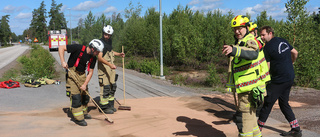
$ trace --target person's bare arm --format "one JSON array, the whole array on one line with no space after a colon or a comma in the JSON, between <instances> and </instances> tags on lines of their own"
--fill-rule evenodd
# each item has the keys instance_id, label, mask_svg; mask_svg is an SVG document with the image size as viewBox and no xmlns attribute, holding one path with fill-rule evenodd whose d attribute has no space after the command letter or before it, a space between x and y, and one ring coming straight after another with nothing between
<instances>
[{"instance_id":1,"label":"person's bare arm","mask_svg":"<svg viewBox=\"0 0 320 137\"><path fill-rule=\"evenodd\" d=\"M121 52L121 53L114 51L113 51L115 56L125 57L125 53Z\"/></svg>"},{"instance_id":2,"label":"person's bare arm","mask_svg":"<svg viewBox=\"0 0 320 137\"><path fill-rule=\"evenodd\" d=\"M66 45L61 45L63 46L59 46L58 51L61 63L62 67L66 69L68 69L68 65L65 61L64 56L65 51L67 51Z\"/></svg>"},{"instance_id":3,"label":"person's bare arm","mask_svg":"<svg viewBox=\"0 0 320 137\"><path fill-rule=\"evenodd\" d=\"M93 73L93 70L95 70L90 68L87 76L85 81L81 87L79 88L84 91L87 89L87 86L92 77ZM89 65L88 67L90 67Z\"/></svg>"},{"instance_id":4,"label":"person's bare arm","mask_svg":"<svg viewBox=\"0 0 320 137\"><path fill-rule=\"evenodd\" d=\"M291 57L293 65L296 60L298 56L298 52L294 47L291 51Z\"/></svg>"}]
</instances>

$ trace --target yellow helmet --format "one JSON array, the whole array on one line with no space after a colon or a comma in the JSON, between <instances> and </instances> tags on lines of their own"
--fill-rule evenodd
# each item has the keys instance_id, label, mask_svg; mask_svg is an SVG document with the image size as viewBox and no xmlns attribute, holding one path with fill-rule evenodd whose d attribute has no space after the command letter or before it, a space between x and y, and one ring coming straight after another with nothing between
<instances>
[{"instance_id":1,"label":"yellow helmet","mask_svg":"<svg viewBox=\"0 0 320 137\"><path fill-rule=\"evenodd\" d=\"M254 31L252 30L258 29L258 27L256 23L250 22L249 32L250 31Z\"/></svg>"},{"instance_id":2,"label":"yellow helmet","mask_svg":"<svg viewBox=\"0 0 320 137\"><path fill-rule=\"evenodd\" d=\"M234 17L231 22L231 26L232 28L242 26L249 26L249 19L245 16L241 15L237 15L239 16Z\"/></svg>"}]
</instances>

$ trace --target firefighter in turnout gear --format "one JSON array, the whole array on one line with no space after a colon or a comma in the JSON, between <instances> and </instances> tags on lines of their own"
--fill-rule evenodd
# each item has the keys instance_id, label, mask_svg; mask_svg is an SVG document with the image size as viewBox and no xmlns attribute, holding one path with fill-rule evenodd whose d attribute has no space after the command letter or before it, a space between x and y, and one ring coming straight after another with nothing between
<instances>
[{"instance_id":1,"label":"firefighter in turnout gear","mask_svg":"<svg viewBox=\"0 0 320 137\"><path fill-rule=\"evenodd\" d=\"M263 51L265 44L262 40L260 36L258 34L258 27L256 23L250 22L249 32L254 35L259 44L259 48L260 50L258 59L262 60L264 60L260 62L261 67L262 71L263 74L268 73L269 73L269 68ZM267 95L266 88L266 83L268 83L271 79L270 75L268 75L260 82L265 82L261 84L260 87L263 91L263 98ZM256 115L259 116L261 108L262 108L263 103L260 103L257 107Z\"/></svg>"},{"instance_id":2,"label":"firefighter in turnout gear","mask_svg":"<svg viewBox=\"0 0 320 137\"><path fill-rule=\"evenodd\" d=\"M258 58L260 67L260 73L264 74L269 73L269 71L267 63L265 60L264 54L263 50L264 44L260 37L258 35L257 31L258 27L256 23L250 22L249 32L253 35L254 35L256 40L257 40L259 47L259 54ZM261 93L259 93L253 92L253 96L256 96L253 98L256 108L256 116L258 117L260 113L260 111L263 105L264 98L267 94L266 89L266 82L270 81L270 75L266 75L266 78L265 78L260 81L262 83L259 85L259 89L261 90L253 90L254 91L260 92L261 91ZM237 110L236 114L234 116L234 121L236 124L239 131L243 130L242 129L242 114L241 112ZM238 41L239 45L242 41Z\"/></svg>"},{"instance_id":3,"label":"firefighter in turnout gear","mask_svg":"<svg viewBox=\"0 0 320 137\"><path fill-rule=\"evenodd\" d=\"M238 94L237 102L237 110L242 113L242 118L243 126L241 130L239 130L239 136L244 137L260 137L261 133L257 124L256 119L256 101L253 97L258 97L253 93L259 93L263 92L260 86L264 84L264 79L270 74L267 72L264 73L263 69L260 64L264 60L259 57L260 48L259 47L259 43L251 33L249 33L249 20L246 16L238 15L232 19L231 23L235 36L236 40L235 45L223 45L222 54L232 57L232 62L228 65L231 71L228 80L227 87L230 88ZM252 92L256 90L258 92Z\"/></svg>"},{"instance_id":4,"label":"firefighter in turnout gear","mask_svg":"<svg viewBox=\"0 0 320 137\"><path fill-rule=\"evenodd\" d=\"M103 44L99 39L95 39L90 42L88 46L76 44L70 45L59 46L59 54L62 67L68 70L66 74L66 93L69 98L70 96L71 106L71 111L74 118L75 123L81 126L87 126L85 119L91 119L91 117L88 113L87 109L87 105L89 102L89 95L87 95L85 91L89 92L88 91L88 84L92 77L97 58L95 57L103 50L104 46ZM65 51L71 53L67 64L65 61L64 55ZM71 78L68 74L69 73L75 74L78 79ZM87 67L87 76L85 73ZM82 85L79 87L76 85Z\"/></svg>"},{"instance_id":5,"label":"firefighter in turnout gear","mask_svg":"<svg viewBox=\"0 0 320 137\"><path fill-rule=\"evenodd\" d=\"M125 57L125 53L120 53L113 51L112 46L112 41L111 37L114 31L112 27L113 26L107 25L103 27L102 38L100 39L104 44L104 48L102 52L98 55L98 74L100 89L100 100L99 104L104 112L104 113L108 114L112 114L117 111L114 107L114 97L117 87L116 80L117 82L117 77L116 70L115 72L116 67L114 64L114 57L117 56Z\"/></svg>"},{"instance_id":6,"label":"firefighter in turnout gear","mask_svg":"<svg viewBox=\"0 0 320 137\"><path fill-rule=\"evenodd\" d=\"M258 27L256 23L252 22L250 22L249 32L254 35L257 40L261 43L262 47L266 46L265 45L265 44L262 40L260 36L258 34Z\"/></svg>"}]
</instances>

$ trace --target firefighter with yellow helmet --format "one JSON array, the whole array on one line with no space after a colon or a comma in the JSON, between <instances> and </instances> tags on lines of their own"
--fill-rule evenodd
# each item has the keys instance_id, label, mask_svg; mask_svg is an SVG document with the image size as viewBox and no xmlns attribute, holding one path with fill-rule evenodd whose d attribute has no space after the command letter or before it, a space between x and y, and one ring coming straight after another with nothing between
<instances>
[{"instance_id":1,"label":"firefighter with yellow helmet","mask_svg":"<svg viewBox=\"0 0 320 137\"><path fill-rule=\"evenodd\" d=\"M114 97L116 90L117 86L116 82L117 78L116 70L115 72L116 67L114 63L115 56L125 57L125 54L114 51L112 47L112 41L111 37L114 31L111 25L107 25L103 27L102 34L102 38L100 39L104 44L104 48L102 52L98 55L98 74L100 89L100 100L99 104L104 112L104 113L108 114L112 114L117 111L114 107Z\"/></svg>"},{"instance_id":2,"label":"firefighter with yellow helmet","mask_svg":"<svg viewBox=\"0 0 320 137\"><path fill-rule=\"evenodd\" d=\"M257 40L261 43L262 47L264 47L265 43L263 42L261 38L258 34L258 25L256 23L252 22L250 22L249 32L255 36Z\"/></svg>"},{"instance_id":3,"label":"firefighter with yellow helmet","mask_svg":"<svg viewBox=\"0 0 320 137\"><path fill-rule=\"evenodd\" d=\"M263 73L261 66L259 63L264 60L259 60L259 43L251 33L249 33L249 20L246 16L238 15L232 19L231 24L235 35L236 41L234 45L223 45L222 53L233 58L229 65L229 69L231 70L227 83L227 87L231 89L238 94L237 102L237 110L242 113L242 118L243 126L241 130L239 130L239 136L244 137L260 137L261 133L257 124L256 117L256 101L257 97L255 93L259 93L263 92L259 85L264 84L263 80L270 74L267 72Z\"/></svg>"}]
</instances>

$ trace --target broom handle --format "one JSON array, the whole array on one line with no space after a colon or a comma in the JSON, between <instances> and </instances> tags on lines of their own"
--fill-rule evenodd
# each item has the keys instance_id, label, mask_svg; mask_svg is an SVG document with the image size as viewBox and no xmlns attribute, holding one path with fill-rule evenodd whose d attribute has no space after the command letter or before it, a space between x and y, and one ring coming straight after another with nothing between
<instances>
[{"instance_id":1,"label":"broom handle","mask_svg":"<svg viewBox=\"0 0 320 137\"><path fill-rule=\"evenodd\" d=\"M126 104L125 101L125 72L124 68L125 70L124 65L124 58L122 58L123 74L123 89L124 93L123 91L124 101L124 106ZM122 45L122 53L124 53L124 48Z\"/></svg>"}]
</instances>

